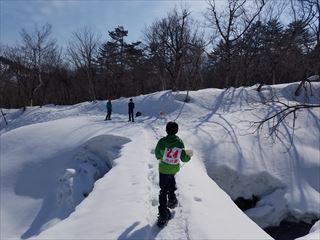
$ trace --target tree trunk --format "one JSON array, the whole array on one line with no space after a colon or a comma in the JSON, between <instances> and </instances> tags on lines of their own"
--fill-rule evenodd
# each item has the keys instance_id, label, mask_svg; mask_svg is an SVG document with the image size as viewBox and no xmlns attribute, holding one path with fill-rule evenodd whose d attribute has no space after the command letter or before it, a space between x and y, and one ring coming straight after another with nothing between
<instances>
[{"instance_id":1,"label":"tree trunk","mask_svg":"<svg viewBox=\"0 0 320 240\"><path fill-rule=\"evenodd\" d=\"M5 126L6 125L8 124L4 113L3 112L2 108L0 108L1 113L3 118L5 122Z\"/></svg>"}]
</instances>

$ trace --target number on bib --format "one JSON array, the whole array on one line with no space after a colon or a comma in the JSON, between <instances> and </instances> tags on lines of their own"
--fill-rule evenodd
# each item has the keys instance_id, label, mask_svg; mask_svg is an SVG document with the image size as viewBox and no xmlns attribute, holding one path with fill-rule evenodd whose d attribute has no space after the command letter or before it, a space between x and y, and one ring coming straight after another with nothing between
<instances>
[{"instance_id":1,"label":"number on bib","mask_svg":"<svg viewBox=\"0 0 320 240\"><path fill-rule=\"evenodd\" d=\"M166 148L164 153L162 161L168 164L175 165L179 164L180 160L181 153L182 149L178 148L174 147L176 148Z\"/></svg>"}]
</instances>

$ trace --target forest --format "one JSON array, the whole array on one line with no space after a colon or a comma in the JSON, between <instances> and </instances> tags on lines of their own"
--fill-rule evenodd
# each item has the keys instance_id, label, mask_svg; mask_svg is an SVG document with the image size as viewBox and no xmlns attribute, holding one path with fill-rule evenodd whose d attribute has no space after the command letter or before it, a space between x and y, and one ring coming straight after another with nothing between
<instances>
[{"instance_id":1,"label":"forest","mask_svg":"<svg viewBox=\"0 0 320 240\"><path fill-rule=\"evenodd\" d=\"M34 27L32 31L20 29L20 43L0 46L0 108L14 108L50 104L67 105L82 102L133 96L169 89L176 91L210 88L225 88L257 85L257 91L264 85L303 81L308 77L320 73L320 0L288 0L284 1L270 0L227 0L223 8L217 6L217 0L207 0L207 10L203 14L203 22L193 18L192 9L185 7L176 7L151 23L143 31L144 38L135 42L128 42L126 38L130 35L125 26L118 26L105 33L96 33L86 26L70 34L70 39L65 47L60 47L52 33L53 26L49 23Z\"/></svg>"}]
</instances>

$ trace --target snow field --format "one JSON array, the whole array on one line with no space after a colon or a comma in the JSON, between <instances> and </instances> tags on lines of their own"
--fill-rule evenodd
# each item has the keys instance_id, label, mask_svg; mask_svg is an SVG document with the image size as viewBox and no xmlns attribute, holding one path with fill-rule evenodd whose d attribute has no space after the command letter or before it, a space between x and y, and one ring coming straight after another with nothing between
<instances>
[{"instance_id":1,"label":"snow field","mask_svg":"<svg viewBox=\"0 0 320 240\"><path fill-rule=\"evenodd\" d=\"M97 239L200 239L271 239L268 235L236 207L233 201L238 197L250 198L254 194L260 198L255 207L245 213L261 227L274 226L286 218L309 220L320 218L320 160L319 155L320 139L319 110L299 111L293 140L287 136L291 133L290 120L280 127L284 142L273 143L271 139L263 138L269 133L266 127L260 136L251 133L250 123L275 112L278 106L269 107L259 104L256 100L266 100L276 92L283 101L320 103L319 84L314 86L313 97L300 96L296 98L291 94L296 84L284 84L263 87L262 93L257 93L254 88L208 89L190 92L190 103L183 104L186 92L174 93L167 91L134 97L137 109L143 113L134 124L127 122L127 98L113 101L114 112L111 121L105 122L105 101L88 102L70 106L49 106L29 108L22 114L17 110L8 110L9 125L1 130L1 230L1 237L12 238L64 239L68 238ZM159 138L165 135L165 123L176 118L180 129L178 134L184 141L186 148L193 149L194 155L191 161L183 166L177 176L179 206L174 211L174 217L162 231L155 226L158 201L158 163L152 151ZM309 239L320 234L317 222L310 231ZM160 111L164 112L163 117L159 116Z\"/></svg>"}]
</instances>

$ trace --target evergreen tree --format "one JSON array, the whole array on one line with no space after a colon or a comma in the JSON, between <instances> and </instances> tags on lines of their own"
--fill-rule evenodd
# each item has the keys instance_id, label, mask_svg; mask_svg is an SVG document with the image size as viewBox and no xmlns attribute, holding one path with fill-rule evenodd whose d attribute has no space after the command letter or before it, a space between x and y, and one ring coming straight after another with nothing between
<instances>
[{"instance_id":1,"label":"evergreen tree","mask_svg":"<svg viewBox=\"0 0 320 240\"><path fill-rule=\"evenodd\" d=\"M118 26L114 31L109 31L109 36L111 40L104 43L101 47L99 51L99 62L100 70L106 83L107 93L106 91L107 96L116 97L122 96L123 92L128 93L135 87L133 83L134 79L133 75L137 68L143 60L143 51L140 47L141 42L137 42L129 44L125 42L124 38L128 35L128 31L125 30L122 26Z\"/></svg>"}]
</instances>

